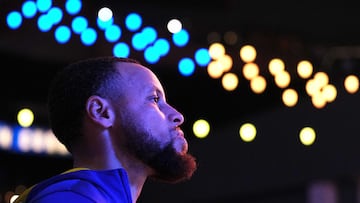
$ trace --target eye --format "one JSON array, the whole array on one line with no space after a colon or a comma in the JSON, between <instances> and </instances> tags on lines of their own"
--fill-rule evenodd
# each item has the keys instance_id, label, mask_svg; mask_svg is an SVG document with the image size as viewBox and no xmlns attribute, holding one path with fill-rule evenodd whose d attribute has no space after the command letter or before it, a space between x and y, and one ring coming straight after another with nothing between
<instances>
[{"instance_id":1,"label":"eye","mask_svg":"<svg viewBox=\"0 0 360 203\"><path fill-rule=\"evenodd\" d=\"M160 98L157 96L156 95L153 99L154 102L157 103L158 103Z\"/></svg>"}]
</instances>

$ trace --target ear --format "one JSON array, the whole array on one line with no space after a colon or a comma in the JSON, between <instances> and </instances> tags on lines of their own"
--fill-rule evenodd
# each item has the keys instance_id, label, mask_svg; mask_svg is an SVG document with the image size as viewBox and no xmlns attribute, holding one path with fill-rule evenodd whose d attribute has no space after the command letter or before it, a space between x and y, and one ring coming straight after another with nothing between
<instances>
[{"instance_id":1,"label":"ear","mask_svg":"<svg viewBox=\"0 0 360 203\"><path fill-rule=\"evenodd\" d=\"M92 96L90 97L89 97L86 103L86 112L89 118L95 122L105 127L109 127L113 124L114 118L114 114L112 106L109 102L109 101L99 96Z\"/></svg>"}]
</instances>

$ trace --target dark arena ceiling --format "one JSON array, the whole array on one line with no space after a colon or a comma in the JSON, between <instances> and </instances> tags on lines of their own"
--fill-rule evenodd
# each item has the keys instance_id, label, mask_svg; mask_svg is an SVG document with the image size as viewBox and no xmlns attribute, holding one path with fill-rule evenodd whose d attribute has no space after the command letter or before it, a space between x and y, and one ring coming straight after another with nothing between
<instances>
[{"instance_id":1,"label":"dark arena ceiling","mask_svg":"<svg viewBox=\"0 0 360 203\"><path fill-rule=\"evenodd\" d=\"M169 187L165 185L150 182L148 187L144 191L142 202L263 202L269 203L271 198L277 202L302 202L306 184L315 179L330 179L349 178L359 175L360 170L359 131L359 93L350 95L345 92L342 86L344 77L349 74L359 75L360 43L360 13L355 2L349 1L334 2L324 1L239 1L233 0L217 1L120 1L110 0L106 1L83 1L82 15L92 18L102 6L106 6L113 9L115 18L120 22L129 12L137 12L143 17L144 25L154 26L159 31L159 35L166 36L166 23L172 18L180 19L190 35L189 45L181 48L173 47L168 55L155 64L149 64L145 61L141 52L132 51L130 57L136 58L155 72L163 83L169 102L185 115L184 129L190 142L190 148L199 158L199 169L192 182ZM48 126L45 106L47 87L54 73L70 62L85 58L112 54L110 45L100 38L93 46L83 46L78 38L72 38L68 44L60 44L55 41L52 32L41 33L37 28L35 19L25 19L22 26L15 31L7 27L5 19L9 11L21 9L22 0L0 0L0 55L2 64L1 81L0 121L15 123L17 111L22 107L31 107L35 113L35 125ZM204 67L196 67L194 74L188 77L180 76L177 66L180 57L193 56L195 50L202 47L208 48L212 42L219 42L225 45L226 51L233 59L234 72L240 70L244 64L239 57L239 50L243 45L252 44L257 50L256 61L268 83L266 91L261 94L254 94L249 87L249 82L244 79L239 71L239 85L236 90L229 92L222 88L220 79L210 79ZM286 107L282 104L281 97L282 90L275 85L267 69L267 65L272 58L282 58L291 75L296 75L296 66L299 61L305 59L313 62L314 72L322 71L328 73L331 82L338 87L338 96L335 102L322 109L315 109L305 91L305 81L294 77L290 85L299 91L300 96L298 105L292 108ZM29 184L42 178L41 173L46 171L48 175L56 173L69 166L69 161L55 158L25 157L4 152L0 160L9 163L14 160L29 164L27 172L22 175L11 167L3 168L1 172L10 174L4 181L0 180L2 190L23 181ZM237 133L240 124L249 121L264 127L258 129L258 137L254 143L245 143L240 140ZM314 146L305 147L300 144L296 136L299 129L307 125L314 126L321 132ZM211 125L210 135L205 139L195 138L192 134L192 123L201 118L208 120ZM237 39L233 45L226 44L223 37L229 32L236 33ZM40 172L29 179L31 169ZM124 33L124 40L130 40L131 36ZM62 6L66 0L62 0L55 3ZM55 166L47 170L42 168L46 166ZM284 195L290 198L285 201Z\"/></svg>"},{"instance_id":2,"label":"dark arena ceiling","mask_svg":"<svg viewBox=\"0 0 360 203\"><path fill-rule=\"evenodd\" d=\"M200 1L183 1L178 3L154 1L150 2L144 1L129 2L125 1L101 1L83 3L82 15L87 16L91 19L101 7L106 6L112 8L116 19L121 22L126 14L133 12L141 14L145 25L153 26L159 30L159 35L163 34L167 21L172 18L179 18L190 35L190 40L187 46L180 48L175 48L165 57L156 64L148 64L162 77L168 89L169 99L186 112L192 113L199 112L199 116L205 112L210 117L213 112L219 119L215 121L225 121L224 117L260 110L269 106L280 105L278 98L282 91L269 82L267 89L262 95L254 95L249 89L249 85L242 77L237 91L229 92L224 91L219 80L210 79L205 68L197 68L192 76L188 78L181 78L177 71L177 63L181 57L194 55L195 50L203 47L208 48L211 42L219 42L226 45L226 52L233 58L234 68L239 70L243 64L239 58L239 50L243 45L252 44L257 50L257 62L265 77L270 77L267 70L267 65L272 58L282 58L291 74L295 74L296 64L301 60L305 59L311 61L314 66L314 71L326 71L335 80L348 73L348 66L352 67L357 65L359 37L360 30L358 21L359 15L352 3L335 4L318 2L314 3L280 1L276 2L238 1L228 0L215 3ZM4 105L1 111L5 111L2 118L11 119L13 111L8 107L9 103L15 107L20 102L33 102L35 106L44 100L47 85L55 71L72 61L89 57L112 54L110 45L99 38L98 42L91 46L84 46L75 36L69 43L61 45L55 41L52 32L43 33L38 30L34 19L24 19L23 25L18 30L11 30L5 25L6 14L12 10L20 10L23 1L2 0L1 15L3 21L0 28L0 53L4 62L2 85L4 87L2 92ZM227 45L224 41L224 35L229 32L237 33L237 40L235 44ZM144 62L142 53L133 51L130 56ZM239 112L234 112L234 104L243 106ZM293 79L292 84L303 86L303 81L297 81ZM210 35L215 33L217 37L209 41ZM47 121L39 116L37 121L42 122ZM60 7L65 1L56 2ZM130 40L129 36L124 33L124 38ZM346 54L338 54L339 50ZM227 105L222 105L225 101Z\"/></svg>"}]
</instances>

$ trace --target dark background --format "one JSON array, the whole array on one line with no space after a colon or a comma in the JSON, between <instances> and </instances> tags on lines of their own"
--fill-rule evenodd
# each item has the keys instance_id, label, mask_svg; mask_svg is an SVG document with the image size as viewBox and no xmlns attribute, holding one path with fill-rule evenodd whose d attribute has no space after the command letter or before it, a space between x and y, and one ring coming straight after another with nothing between
<instances>
[{"instance_id":1,"label":"dark background","mask_svg":"<svg viewBox=\"0 0 360 203\"><path fill-rule=\"evenodd\" d=\"M84 1L83 15L93 16L102 5L112 7L119 21L130 12L138 12L144 19L144 25L152 25L165 32L165 24L170 18L175 17L183 21L190 34L190 44L183 48L174 48L169 55L156 64L146 64L140 53L132 52L131 57L137 58L152 69L158 75L164 86L169 102L185 115L184 130L190 145L190 151L198 158L199 168L191 181L175 185L155 183L150 180L145 186L139 202L242 202L257 203L306 202L308 188L311 183L321 180L332 180L338 187L339 202L351 203L357 201L357 183L360 170L359 131L359 93L351 94L345 92L342 84L345 76L351 73L359 76L358 68L360 53L360 16L356 2L346 1L333 3L326 1L244 1L227 0L219 2L197 1L166 2L154 1L106 1L96 2ZM16 113L21 107L30 106L36 111L35 125L47 127L47 114L44 105L48 84L55 72L70 62L80 59L102 55L111 55L111 47L100 39L94 46L86 47L77 39L72 39L69 44L61 45L57 44L50 33L42 33L36 29L35 20L25 20L23 26L18 30L10 30L5 24L5 15L12 9L19 9L22 1L0 0L0 47L1 67L0 120L15 124ZM235 91L227 92L221 88L221 80L208 78L205 68L197 67L194 74L189 77L181 77L177 70L177 62L181 57L193 54L196 49L210 45L207 39L209 33L216 32L222 37L228 30L238 33L238 40L236 44L226 46L226 52L234 58L234 71L241 70L242 63L238 56L239 48L246 44L253 44L258 51L256 61L261 69L261 73L267 78L268 86L263 94L258 95L251 92L247 81L240 76L239 86ZM328 73L331 83L336 85L339 94L334 102L321 109L314 108L304 90L305 81L294 77L290 85L300 92L299 102L294 108L284 107L281 101L281 89L275 86L267 69L267 63L277 56L285 61L287 70L295 77L297 62L303 59L311 61L314 66L314 72L321 71ZM58 157L28 156L1 150L0 161L0 192L11 190L18 184L30 185L44 178L63 171L71 166L71 159ZM238 136L239 125L245 122L251 122L256 124L258 128L257 136L254 142L245 143ZM206 139L195 138L191 128L192 123L202 117L211 123L211 132ZM299 142L298 135L301 128L308 125L313 126L317 133L317 138L313 146L304 146Z\"/></svg>"}]
</instances>

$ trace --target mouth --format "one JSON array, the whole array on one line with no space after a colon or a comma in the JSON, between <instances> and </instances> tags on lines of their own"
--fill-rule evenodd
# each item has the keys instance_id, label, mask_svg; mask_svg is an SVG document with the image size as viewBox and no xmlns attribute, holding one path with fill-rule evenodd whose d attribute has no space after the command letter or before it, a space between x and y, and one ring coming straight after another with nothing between
<instances>
[{"instance_id":1,"label":"mouth","mask_svg":"<svg viewBox=\"0 0 360 203\"><path fill-rule=\"evenodd\" d=\"M174 130L175 134L174 132L175 136L175 137L180 136L180 137L184 137L184 133L180 127L178 125L177 128L176 126Z\"/></svg>"},{"instance_id":2,"label":"mouth","mask_svg":"<svg viewBox=\"0 0 360 203\"><path fill-rule=\"evenodd\" d=\"M173 146L177 152L177 153L182 155L187 153L188 149L188 144L186 139L185 139L183 131L179 128L177 127L174 134Z\"/></svg>"}]
</instances>

